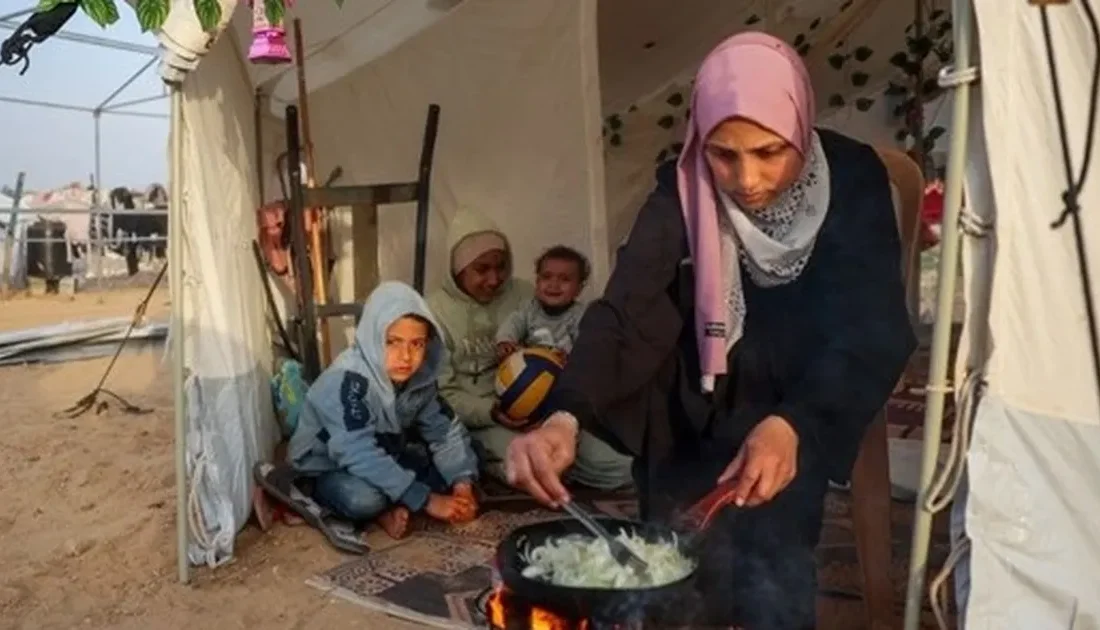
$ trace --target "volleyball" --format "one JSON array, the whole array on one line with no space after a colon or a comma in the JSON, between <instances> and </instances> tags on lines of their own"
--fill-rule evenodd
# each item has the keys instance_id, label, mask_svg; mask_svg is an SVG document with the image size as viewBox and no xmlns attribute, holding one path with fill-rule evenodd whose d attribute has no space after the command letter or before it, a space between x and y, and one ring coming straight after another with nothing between
<instances>
[{"instance_id":1,"label":"volleyball","mask_svg":"<svg viewBox=\"0 0 1100 630\"><path fill-rule=\"evenodd\" d=\"M523 429L545 418L548 410L543 408L553 384L563 367L559 355L550 349L538 348L529 348L515 352L502 361L497 371L495 383L495 391L499 400L498 407L503 414L514 421L508 428Z\"/></svg>"}]
</instances>

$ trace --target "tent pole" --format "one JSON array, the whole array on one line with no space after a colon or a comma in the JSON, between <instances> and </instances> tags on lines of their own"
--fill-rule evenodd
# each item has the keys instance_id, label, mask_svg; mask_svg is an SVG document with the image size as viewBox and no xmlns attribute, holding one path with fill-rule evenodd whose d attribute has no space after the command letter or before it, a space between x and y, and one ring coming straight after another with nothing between
<instances>
[{"instance_id":1,"label":"tent pole","mask_svg":"<svg viewBox=\"0 0 1100 630\"><path fill-rule=\"evenodd\" d=\"M94 130L94 161L93 206L96 210L95 219L95 233L94 256L90 256L94 261L93 266L96 286L101 286L103 279L103 271L107 240L103 233L103 216L98 214L99 207L104 201L102 196L103 186L101 175L101 112L93 110ZM107 234L108 238L113 232L113 216L107 216Z\"/></svg>"},{"instance_id":2,"label":"tent pole","mask_svg":"<svg viewBox=\"0 0 1100 630\"><path fill-rule=\"evenodd\" d=\"M949 359L959 255L960 227L959 222L967 146L970 100L970 82L963 81L954 87L952 118L944 207L943 230L938 275L938 288L926 399L920 484L914 521L904 624L904 630L919 630L927 568L927 560L933 514L928 507L928 496L937 463L941 438L945 396L951 391L946 380ZM955 71L965 71L971 67L972 26L973 20L971 0L952 0Z\"/></svg>"},{"instance_id":3,"label":"tent pole","mask_svg":"<svg viewBox=\"0 0 1100 630\"><path fill-rule=\"evenodd\" d=\"M182 155L183 151L182 134L183 121L182 110L182 93L179 85L172 85L170 99L171 118L170 127L170 166L171 170L169 214L169 261L171 300L171 325L170 329L174 409L176 488L177 564L179 581L185 585L190 579L190 568L187 551L189 541L188 520L188 488L186 464L187 419L184 392L184 346L183 342L184 322L183 252L182 203Z\"/></svg>"}]
</instances>

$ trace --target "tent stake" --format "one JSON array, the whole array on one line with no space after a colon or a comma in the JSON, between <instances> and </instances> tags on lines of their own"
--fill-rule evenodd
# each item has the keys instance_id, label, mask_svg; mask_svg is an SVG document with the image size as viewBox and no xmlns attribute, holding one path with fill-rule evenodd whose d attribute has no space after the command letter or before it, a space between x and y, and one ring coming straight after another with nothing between
<instances>
[{"instance_id":1,"label":"tent stake","mask_svg":"<svg viewBox=\"0 0 1100 630\"><path fill-rule=\"evenodd\" d=\"M925 411L920 485L915 512L904 623L904 630L919 630L926 573L932 518L927 502L940 448L945 398L949 391L946 379L949 359L959 255L960 228L959 223L966 158L970 101L970 82L964 81L955 86L945 196L937 297ZM973 20L971 0L952 0L955 70L967 70L971 65L972 24Z\"/></svg>"},{"instance_id":2,"label":"tent stake","mask_svg":"<svg viewBox=\"0 0 1100 630\"><path fill-rule=\"evenodd\" d=\"M190 579L190 568L187 550L189 542L188 512L188 486L186 461L187 445L187 422L184 392L184 346L183 342L184 300L183 272L182 181L182 133L183 129L182 104L182 93L179 85L172 85L171 90L170 152L171 177L170 182L168 268L170 273L171 319L170 329L174 407L177 541L177 558L178 578L180 583L187 584Z\"/></svg>"}]
</instances>

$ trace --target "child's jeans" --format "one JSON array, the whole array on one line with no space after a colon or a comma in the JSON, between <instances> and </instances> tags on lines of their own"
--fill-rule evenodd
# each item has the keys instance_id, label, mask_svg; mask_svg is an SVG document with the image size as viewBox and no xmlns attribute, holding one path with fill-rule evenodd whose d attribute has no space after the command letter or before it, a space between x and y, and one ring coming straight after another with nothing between
<instances>
[{"instance_id":1,"label":"child's jeans","mask_svg":"<svg viewBox=\"0 0 1100 630\"><path fill-rule=\"evenodd\" d=\"M340 517L355 523L363 523L373 519L394 505L383 492L367 481L342 470L323 473L317 477L314 484L313 497L319 504L332 510ZM429 486L432 492L443 493L451 491L431 461L430 457L422 445L411 445L395 459L400 466L415 473L417 480Z\"/></svg>"}]
</instances>

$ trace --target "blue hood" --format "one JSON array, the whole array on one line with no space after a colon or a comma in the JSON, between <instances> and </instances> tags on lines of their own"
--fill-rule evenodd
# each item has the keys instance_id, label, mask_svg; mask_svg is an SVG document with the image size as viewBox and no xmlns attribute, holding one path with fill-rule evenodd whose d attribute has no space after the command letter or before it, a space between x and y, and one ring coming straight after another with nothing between
<instances>
[{"instance_id":1,"label":"blue hood","mask_svg":"<svg viewBox=\"0 0 1100 630\"><path fill-rule=\"evenodd\" d=\"M388 281L381 284L373 291L364 306L361 318L356 331L354 345L339 356L332 366L361 373L368 378L371 389L381 397L380 403L387 408L392 409L395 397L394 386L385 371L385 339L388 328L401 317L415 315L431 323L431 334L423 364L402 390L402 394L413 395L425 387L434 385L443 361L444 348L440 335L440 328L425 301L415 290L402 282Z\"/></svg>"}]
</instances>

